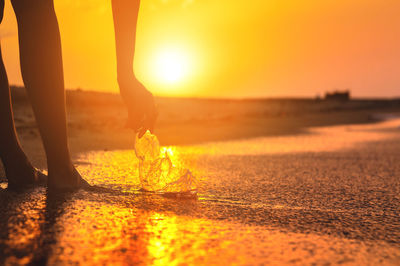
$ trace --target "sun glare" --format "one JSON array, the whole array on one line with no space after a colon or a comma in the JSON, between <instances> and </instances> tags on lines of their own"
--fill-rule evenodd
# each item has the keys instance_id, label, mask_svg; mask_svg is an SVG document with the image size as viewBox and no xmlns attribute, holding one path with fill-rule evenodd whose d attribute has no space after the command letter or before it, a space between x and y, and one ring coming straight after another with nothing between
<instances>
[{"instance_id":1,"label":"sun glare","mask_svg":"<svg viewBox=\"0 0 400 266\"><path fill-rule=\"evenodd\" d=\"M152 91L156 91L159 96L179 96L190 95L192 87L198 80L199 74L202 70L202 58L199 56L200 52L191 44L164 44L160 43L155 47L149 47L147 53L149 55L140 61L145 64L137 66L138 74L145 85L148 88Z\"/></svg>"},{"instance_id":2,"label":"sun glare","mask_svg":"<svg viewBox=\"0 0 400 266\"><path fill-rule=\"evenodd\" d=\"M154 65L154 75L156 75L158 82L163 83L172 84L176 84L183 81L186 77L188 73L188 57L183 52L176 50L177 51L171 50L165 50L160 52L155 56Z\"/></svg>"}]
</instances>

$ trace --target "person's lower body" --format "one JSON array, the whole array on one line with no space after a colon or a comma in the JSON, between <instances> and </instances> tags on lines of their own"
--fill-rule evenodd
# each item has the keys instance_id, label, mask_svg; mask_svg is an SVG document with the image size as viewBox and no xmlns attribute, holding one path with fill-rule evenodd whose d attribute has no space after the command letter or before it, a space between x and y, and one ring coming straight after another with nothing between
<instances>
[{"instance_id":1,"label":"person's lower body","mask_svg":"<svg viewBox=\"0 0 400 266\"><path fill-rule=\"evenodd\" d=\"M45 148L48 167L48 186L52 189L72 189L89 186L87 182L83 180L73 165L68 147L65 105L65 97L60 34L52 0L11 0L17 18L20 54L21 72L35 116L41 137ZM12 114L7 77L3 65L1 76L1 118L0 122L2 130L1 135L0 154L6 169L11 167L6 164L13 163L17 165L28 161L19 144L16 135ZM14 183L12 176L7 176L9 182ZM26 178L22 174L18 174L23 182ZM10 155L14 153L18 156Z\"/></svg>"}]
</instances>

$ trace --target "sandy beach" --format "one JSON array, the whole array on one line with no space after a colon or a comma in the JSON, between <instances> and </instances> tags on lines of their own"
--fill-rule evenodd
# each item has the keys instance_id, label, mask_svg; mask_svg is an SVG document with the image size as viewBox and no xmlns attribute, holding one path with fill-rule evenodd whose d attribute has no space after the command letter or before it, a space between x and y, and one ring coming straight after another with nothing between
<instances>
[{"instance_id":1,"label":"sandy beach","mask_svg":"<svg viewBox=\"0 0 400 266\"><path fill-rule=\"evenodd\" d=\"M156 98L156 104L158 105L159 115L155 132L162 145L189 145L217 141L225 141L266 136L274 136L291 135L305 132L308 127L315 127L345 124L374 123L391 116L400 114L400 100L353 100L345 102L327 101L315 99L252 99L243 100L221 99L171 98ZM101 150L132 149L134 136L132 130L126 128L127 113L120 96L116 94L74 90L68 90L67 95L67 104L69 139L71 150L73 155L88 151ZM24 88L13 86L12 91L16 127L25 150L37 166L41 168L45 168L44 155L39 134Z\"/></svg>"},{"instance_id":2,"label":"sandy beach","mask_svg":"<svg viewBox=\"0 0 400 266\"><path fill-rule=\"evenodd\" d=\"M400 119L383 120L386 116L394 118L400 109L397 101L352 101L344 103L326 102L314 100L242 100L158 99L160 118L156 133L163 145L171 145L177 160L184 162L199 179L198 200L171 199L150 193L139 192L138 161L134 154L132 132L124 127L126 115L117 95L70 91L67 97L71 148L77 168L90 183L114 189L114 193L104 193L80 191L65 195L51 195L43 188L37 188L21 193L0 189L0 264L37 264L62 265L68 264L163 265L189 264L204 265L316 264L395 265L400 264L400 163ZM22 94L17 92L14 101L16 122L23 146L36 166L45 170L45 161L34 120Z\"/></svg>"}]
</instances>

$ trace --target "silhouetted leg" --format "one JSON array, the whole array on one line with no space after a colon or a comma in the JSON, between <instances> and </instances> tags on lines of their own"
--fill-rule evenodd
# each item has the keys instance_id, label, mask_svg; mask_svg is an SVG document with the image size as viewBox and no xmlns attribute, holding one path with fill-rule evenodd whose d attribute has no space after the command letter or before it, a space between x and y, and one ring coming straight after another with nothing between
<instances>
[{"instance_id":1,"label":"silhouetted leg","mask_svg":"<svg viewBox=\"0 0 400 266\"><path fill-rule=\"evenodd\" d=\"M0 158L5 168L6 176L9 182L9 188L19 188L36 183L45 181L46 177L38 171L31 165L23 151L18 140L15 128L12 109L9 85L7 76L3 61L0 46ZM0 23L2 22L4 10L4 0L0 0Z\"/></svg>"},{"instance_id":2,"label":"silhouetted leg","mask_svg":"<svg viewBox=\"0 0 400 266\"><path fill-rule=\"evenodd\" d=\"M23 151L18 140L14 124L11 102L9 86L6 72L1 55L1 48L0 50L0 157L5 168L6 176L9 182L9 187L12 188L23 187L27 185L31 185L34 183L39 181L39 177L44 178L43 174L39 176L39 172L31 165Z\"/></svg>"},{"instance_id":3,"label":"silhouetted leg","mask_svg":"<svg viewBox=\"0 0 400 266\"><path fill-rule=\"evenodd\" d=\"M78 186L88 184L83 181L73 165L71 159L67 141L67 134L64 83L60 35L56 16L52 0L12 0L12 4L17 17L19 41L21 70L25 86L27 90L33 109L46 152L49 178L48 183L49 187L65 189L80 187Z\"/></svg>"}]
</instances>

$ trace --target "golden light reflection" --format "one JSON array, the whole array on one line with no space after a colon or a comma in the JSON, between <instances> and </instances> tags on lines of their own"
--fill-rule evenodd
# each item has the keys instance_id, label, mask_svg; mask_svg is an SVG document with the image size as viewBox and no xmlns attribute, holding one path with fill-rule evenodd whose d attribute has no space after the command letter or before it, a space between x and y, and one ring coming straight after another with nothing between
<instances>
[{"instance_id":1,"label":"golden light reflection","mask_svg":"<svg viewBox=\"0 0 400 266\"><path fill-rule=\"evenodd\" d=\"M64 228L53 249L49 263L63 264L67 263L91 265L107 264L120 265L142 264L147 265L213 265L217 264L238 265L257 264L261 262L268 264L290 264L294 261L317 261L322 259L337 263L339 259L335 249L332 249L332 243L339 241L345 245L344 253L360 251L369 259L376 261L375 254L367 251L370 247L352 240L340 239L330 236L312 234L286 233L260 226L251 226L233 222L208 219L182 215L167 211L146 210L136 206L140 205L140 201L134 201L130 203L130 208L124 207L116 203L99 206L99 202L88 200L75 202L71 209L60 218L59 222ZM310 243L314 243L319 249L313 249L313 257L309 252ZM154 203L162 203L153 197Z\"/></svg>"},{"instance_id":2,"label":"golden light reflection","mask_svg":"<svg viewBox=\"0 0 400 266\"><path fill-rule=\"evenodd\" d=\"M294 153L315 152L326 152L335 151L353 148L355 145L364 144L370 142L377 141L395 136L395 133L385 132L384 129L396 128L400 120L397 119L379 123L380 124L350 125L346 125L312 128L308 129L308 134L295 135L291 136L263 137L246 140L228 141L223 142L209 143L199 146L199 151L202 149L208 153L215 156L230 155L251 155Z\"/></svg>"},{"instance_id":3,"label":"golden light reflection","mask_svg":"<svg viewBox=\"0 0 400 266\"><path fill-rule=\"evenodd\" d=\"M33 195L24 194L17 202L21 203L15 205L15 210L13 207L13 215L2 213L2 215L10 215L6 228L2 228L1 230L7 230L8 238L4 243L7 248L6 253L11 250L19 256L10 256L5 261L5 265L21 265L28 264L33 259L35 254L30 251L40 248L40 243L38 240L42 232L41 227L42 222L43 224L44 216L45 198L37 194Z\"/></svg>"},{"instance_id":4,"label":"golden light reflection","mask_svg":"<svg viewBox=\"0 0 400 266\"><path fill-rule=\"evenodd\" d=\"M124 265L138 263L157 265L175 265L197 263L216 259L221 251L227 248L235 240L228 232L232 225L223 225L209 220L183 216L178 216L171 212L161 212L141 209L135 207L127 208L114 204L104 204L100 206L95 202L78 200L73 203L73 208L69 209L58 221L63 227L63 233L59 236L56 246L52 249L55 251L49 263L59 263L63 262L78 263L87 262L91 265L106 263L116 265ZM237 261L241 256L233 256L234 250L227 249L225 260ZM140 205L139 201L134 205ZM75 219L80 220L78 224ZM152 199L157 203L157 199Z\"/></svg>"},{"instance_id":5,"label":"golden light reflection","mask_svg":"<svg viewBox=\"0 0 400 266\"><path fill-rule=\"evenodd\" d=\"M92 152L84 154L78 158L78 169L87 179L89 183L114 189L125 192L138 192L143 186L140 177L140 163L134 151L114 151L110 152ZM146 178L154 178L150 183L158 188L165 188L166 184L170 184L170 188L167 192L172 192L181 189L180 185L192 187L194 186L198 187L201 183L204 176L205 176L197 166L197 161L201 155L198 147L191 150L185 148L173 146L166 146L160 148L154 156L161 156L161 163L154 165L154 161L143 165L142 170L149 171L155 175L155 177L144 174ZM177 186L171 184L178 180L182 177L181 181ZM191 175L185 175L187 169L190 170ZM154 166L159 167L154 171L150 171ZM196 183L191 183L193 180L192 176L194 176Z\"/></svg>"},{"instance_id":6,"label":"golden light reflection","mask_svg":"<svg viewBox=\"0 0 400 266\"><path fill-rule=\"evenodd\" d=\"M203 214L212 206L201 204L170 200L153 195L131 196L114 195L80 192L72 194L58 202L48 198L46 204L44 189L32 193L33 197L12 201L13 205L8 208L9 219L6 224L8 239L4 244L5 249L2 254L7 254L5 265L30 264L34 256L44 257L48 265L73 265L77 264L90 265L208 265L291 264L295 261L307 263L317 261L329 261L337 265L343 257L355 254L363 254L362 258L357 258L357 264L379 264L380 257L376 255L376 251L391 254L399 254L398 248L388 244L371 242L367 245L363 242L321 234L284 232L263 226L252 226L232 221L193 216L193 211L199 215ZM179 214L183 208L189 215ZM310 255L310 244L313 248ZM169 210L162 210L167 206Z\"/></svg>"},{"instance_id":7,"label":"golden light reflection","mask_svg":"<svg viewBox=\"0 0 400 266\"><path fill-rule=\"evenodd\" d=\"M176 161L176 158L174 158L174 149L176 152L176 148L172 147L163 147L160 149L161 153L167 154L171 159L172 161Z\"/></svg>"},{"instance_id":8,"label":"golden light reflection","mask_svg":"<svg viewBox=\"0 0 400 266\"><path fill-rule=\"evenodd\" d=\"M155 213L149 217L153 224L147 223L146 229L150 232L155 232L160 235L150 238L148 244L147 248L150 256L154 257L153 265L167 265L172 259L168 257L168 253L170 253L171 246L173 246L173 242L177 237L179 230L176 221L176 217L169 217L163 214Z\"/></svg>"},{"instance_id":9,"label":"golden light reflection","mask_svg":"<svg viewBox=\"0 0 400 266\"><path fill-rule=\"evenodd\" d=\"M114 152L92 152L85 154L78 158L78 170L85 176L89 183L116 189L125 192L134 192L140 189L141 187L139 176L139 161L136 156L134 151L118 151Z\"/></svg>"}]
</instances>

